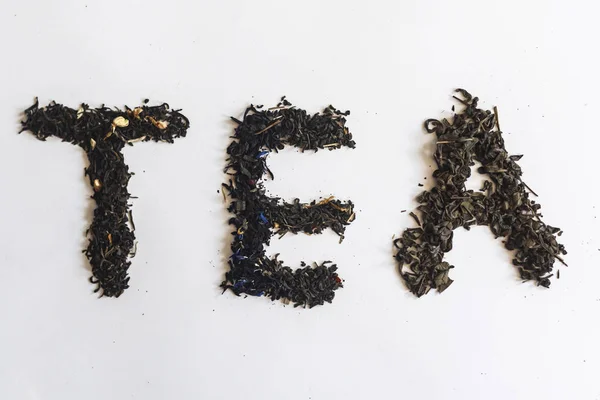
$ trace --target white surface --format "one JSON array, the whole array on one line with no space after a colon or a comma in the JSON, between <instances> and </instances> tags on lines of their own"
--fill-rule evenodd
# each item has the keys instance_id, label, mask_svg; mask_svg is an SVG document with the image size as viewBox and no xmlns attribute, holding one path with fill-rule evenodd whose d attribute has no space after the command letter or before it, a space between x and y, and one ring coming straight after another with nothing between
<instances>
[{"instance_id":1,"label":"white surface","mask_svg":"<svg viewBox=\"0 0 600 400\"><path fill-rule=\"evenodd\" d=\"M0 16L0 89L0 399L393 399L600 399L597 377L600 366L599 211L597 187L599 82L597 2L587 1L280 1L119 1L81 2L3 1ZM451 89L462 86L481 98L485 107L498 106L509 153L526 155L521 162L527 182L539 193L546 222L563 228L569 266L548 291L518 280L509 255L485 228L457 232L454 250L449 254L455 283L447 292L416 299L402 286L392 258L391 237L414 223L401 209L413 210L422 177L429 176L431 136L422 133L422 121L451 109ZM284 94L298 106L315 111L329 104L352 111L348 124L357 140L357 150L298 155L293 149L270 159L277 180L269 185L273 193L306 200L331 193L354 200L360 212L341 246L330 232L320 237L287 237L272 246L290 266L302 260L335 259L346 282L332 304L305 311L254 298L237 298L218 289L224 270L229 228L220 193L224 152L231 129L227 116L240 114L249 102L273 104ZM19 114L37 95L44 104L53 99L75 108L80 103L136 106L146 97L182 108L193 124L187 137L172 145L143 143L125 151L127 162L136 174L131 181L139 247L131 269L131 288L119 299L96 299L87 280L90 273L82 253L91 210L90 189L82 174L87 160L78 148L52 139L43 144L27 134L17 135Z\"/></svg>"}]
</instances>

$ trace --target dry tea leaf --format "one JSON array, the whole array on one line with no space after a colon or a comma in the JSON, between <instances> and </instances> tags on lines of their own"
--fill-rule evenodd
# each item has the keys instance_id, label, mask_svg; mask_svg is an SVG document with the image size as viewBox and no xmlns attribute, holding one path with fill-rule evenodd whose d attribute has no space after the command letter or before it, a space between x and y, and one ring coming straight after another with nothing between
<instances>
[{"instance_id":1,"label":"dry tea leaf","mask_svg":"<svg viewBox=\"0 0 600 400\"><path fill-rule=\"evenodd\" d=\"M128 140L127 143L134 143L138 142L143 141L146 139L146 136L141 136L141 137L134 139Z\"/></svg>"}]
</instances>

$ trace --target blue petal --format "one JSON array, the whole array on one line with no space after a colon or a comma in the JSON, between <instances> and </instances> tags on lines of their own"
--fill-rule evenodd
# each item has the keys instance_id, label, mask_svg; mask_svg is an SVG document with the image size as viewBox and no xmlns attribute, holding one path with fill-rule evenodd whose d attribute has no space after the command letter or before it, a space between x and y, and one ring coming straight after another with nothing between
<instances>
[{"instance_id":1,"label":"blue petal","mask_svg":"<svg viewBox=\"0 0 600 400\"><path fill-rule=\"evenodd\" d=\"M266 218L262 212L259 215L260 222L263 224L267 224L268 222L267 218Z\"/></svg>"},{"instance_id":2,"label":"blue petal","mask_svg":"<svg viewBox=\"0 0 600 400\"><path fill-rule=\"evenodd\" d=\"M262 158L266 157L269 153L269 151L262 151L257 154L256 158Z\"/></svg>"}]
</instances>

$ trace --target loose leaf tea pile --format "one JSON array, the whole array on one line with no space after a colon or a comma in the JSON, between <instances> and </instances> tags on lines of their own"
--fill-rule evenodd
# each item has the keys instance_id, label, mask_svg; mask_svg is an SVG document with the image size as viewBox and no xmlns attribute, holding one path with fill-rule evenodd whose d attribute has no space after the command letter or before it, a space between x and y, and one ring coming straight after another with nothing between
<instances>
[{"instance_id":1,"label":"loose leaf tea pile","mask_svg":"<svg viewBox=\"0 0 600 400\"><path fill-rule=\"evenodd\" d=\"M128 223L135 229L131 215L127 185L132 174L125 162L121 151L125 145L151 140L172 143L175 138L184 137L189 126L189 120L177 110L170 110L168 104L157 106L143 106L132 109L126 107L124 111L104 107L93 109L84 103L77 110L52 102L48 106L40 108L37 99L35 103L25 111L26 120L22 122L22 131L31 131L38 139L45 141L47 137L54 136L83 148L88 157L89 165L85 170L94 191L93 198L96 203L93 220L88 232L89 244L85 253L92 267L91 282L98 285L96 292L102 289L102 295L119 297L129 286L128 270L131 263L128 259L134 244L135 236Z\"/></svg>"},{"instance_id":2,"label":"loose leaf tea pile","mask_svg":"<svg viewBox=\"0 0 600 400\"><path fill-rule=\"evenodd\" d=\"M266 195L262 179L266 173L273 179L273 175L265 161L270 152L282 150L287 144L303 150L334 149L343 147L355 148L352 135L345 126L347 112L342 112L330 106L319 114L309 115L306 111L295 108L284 97L276 107L264 111L261 106L250 106L246 110L242 121L232 118L237 125L233 139L227 149L228 163L224 171L233 177L228 184L224 184L232 200L228 209L235 216L228 221L235 227L231 247L232 255L229 261L230 268L221 286L232 291L237 295L244 294L269 297L273 300L280 299L293 302L296 306L314 306L333 301L335 290L342 286L342 281L336 272L337 267L328 261L310 267L303 263L300 269L293 270L276 257L265 256L265 247L275 233L282 236L289 232L295 233L318 234L327 228L331 229L343 239L345 228L356 218L352 201L342 202L331 197L318 202L302 203L297 199L290 203Z\"/></svg>"},{"instance_id":3,"label":"loose leaf tea pile","mask_svg":"<svg viewBox=\"0 0 600 400\"><path fill-rule=\"evenodd\" d=\"M462 99L454 97L466 107L462 112L455 114L451 121L430 119L425 122L427 133L436 133L437 141L434 156L438 169L433 174L436 184L431 190L422 192L417 199L422 219L411 213L420 227L408 229L394 243L399 250L396 257L400 264L401 275L412 293L419 297L427 293L432 288L442 292L453 282L449 277L449 270L454 267L443 260L444 254L452 250L453 230L461 226L467 230L473 225L487 225L496 237L503 237L506 249L515 251L513 263L519 270L522 280L535 280L539 286L549 287L555 258L564 263L559 255L566 254L564 246L558 243L556 236L562 233L560 229L547 225L541 220L540 205L530 199L530 192L535 195L521 179L522 172L517 162L523 155L509 155L506 151L496 112L477 108L478 98L459 88ZM466 190L465 183L469 177L475 160L482 164L478 172L488 176L481 191Z\"/></svg>"}]
</instances>

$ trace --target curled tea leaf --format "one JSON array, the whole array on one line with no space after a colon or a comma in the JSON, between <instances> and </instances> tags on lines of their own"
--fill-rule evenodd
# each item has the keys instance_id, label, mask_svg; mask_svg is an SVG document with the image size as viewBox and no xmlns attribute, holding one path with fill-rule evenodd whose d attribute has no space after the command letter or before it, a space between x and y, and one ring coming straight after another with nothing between
<instances>
[{"instance_id":1,"label":"curled tea leaf","mask_svg":"<svg viewBox=\"0 0 600 400\"><path fill-rule=\"evenodd\" d=\"M134 143L144 141L146 138L145 134L144 136L139 137L139 138L128 140L127 143Z\"/></svg>"}]
</instances>

